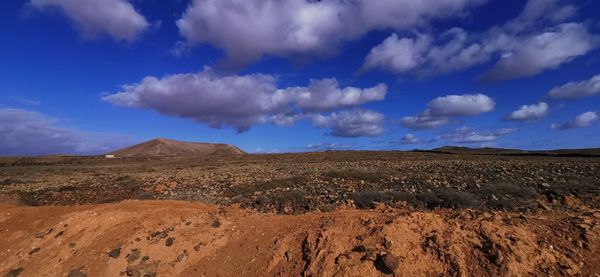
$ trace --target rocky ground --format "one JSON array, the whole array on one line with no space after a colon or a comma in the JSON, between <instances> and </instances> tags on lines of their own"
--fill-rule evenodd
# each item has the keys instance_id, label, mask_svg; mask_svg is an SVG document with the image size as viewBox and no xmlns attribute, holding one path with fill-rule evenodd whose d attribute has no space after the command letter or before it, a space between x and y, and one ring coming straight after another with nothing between
<instances>
[{"instance_id":1,"label":"rocky ground","mask_svg":"<svg viewBox=\"0 0 600 277\"><path fill-rule=\"evenodd\" d=\"M326 152L316 153L197 158L127 158L109 159L94 157L0 158L0 273L9 276L136 276L334 276L422 275L487 276L568 275L591 276L600 273L600 158L586 157L510 156L427 153L423 152Z\"/></svg>"},{"instance_id":2,"label":"rocky ground","mask_svg":"<svg viewBox=\"0 0 600 277\"><path fill-rule=\"evenodd\" d=\"M181 158L132 158L110 159L95 157L0 158L0 197L7 203L31 205L63 205L109 203L127 199L188 200L221 205L239 204L265 212L272 211L287 214L297 214L316 210L327 211L343 204L355 205L360 208L370 208L380 201L396 208L405 204L419 208L486 208L504 210L530 210L556 205L566 196L573 196L596 208L600 207L600 202L596 201L600 195L600 158L458 155L409 152L327 152L319 153L269 155L247 155L239 157Z\"/></svg>"}]
</instances>

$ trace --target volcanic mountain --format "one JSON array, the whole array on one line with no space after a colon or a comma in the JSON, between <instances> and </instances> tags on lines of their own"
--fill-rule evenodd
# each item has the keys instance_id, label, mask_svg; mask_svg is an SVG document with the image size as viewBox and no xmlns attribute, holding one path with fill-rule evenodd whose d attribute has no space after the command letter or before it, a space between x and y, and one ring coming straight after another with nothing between
<instances>
[{"instance_id":1,"label":"volcanic mountain","mask_svg":"<svg viewBox=\"0 0 600 277\"><path fill-rule=\"evenodd\" d=\"M218 155L237 156L245 154L245 152L235 146L226 144L201 143L197 142L185 142L161 138L156 139L117 150L108 154L110 154L117 156L199 156Z\"/></svg>"}]
</instances>

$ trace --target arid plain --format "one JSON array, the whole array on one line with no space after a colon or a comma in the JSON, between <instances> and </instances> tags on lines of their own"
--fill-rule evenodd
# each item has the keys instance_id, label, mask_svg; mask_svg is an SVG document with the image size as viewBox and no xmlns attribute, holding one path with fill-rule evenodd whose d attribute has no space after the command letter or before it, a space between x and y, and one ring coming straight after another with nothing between
<instances>
[{"instance_id":1,"label":"arid plain","mask_svg":"<svg viewBox=\"0 0 600 277\"><path fill-rule=\"evenodd\" d=\"M176 274L192 276L334 276L431 275L478 276L569 275L592 276L600 271L600 159L592 152L564 153L516 153L493 150L469 150L449 148L436 151L396 152L338 151L311 153L258 155L250 154L233 155L218 153L209 156L81 157L65 156L0 158L0 199L3 203L0 216L0 267L6 276L62 275L77 276L167 276Z\"/></svg>"}]
</instances>

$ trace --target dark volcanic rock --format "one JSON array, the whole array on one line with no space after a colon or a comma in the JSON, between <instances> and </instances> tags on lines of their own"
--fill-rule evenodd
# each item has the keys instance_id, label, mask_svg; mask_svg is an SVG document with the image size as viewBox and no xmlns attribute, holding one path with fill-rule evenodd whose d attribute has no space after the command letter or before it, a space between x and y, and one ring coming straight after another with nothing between
<instances>
[{"instance_id":1,"label":"dark volcanic rock","mask_svg":"<svg viewBox=\"0 0 600 277\"><path fill-rule=\"evenodd\" d=\"M19 268L15 268L7 272L6 277L18 277L20 274L24 269L21 267L17 267Z\"/></svg>"},{"instance_id":2,"label":"dark volcanic rock","mask_svg":"<svg viewBox=\"0 0 600 277\"><path fill-rule=\"evenodd\" d=\"M141 255L141 251L138 249L134 249L130 251L132 252L130 253L126 256L128 264L129 263L131 263L137 260Z\"/></svg>"},{"instance_id":3,"label":"dark volcanic rock","mask_svg":"<svg viewBox=\"0 0 600 277\"><path fill-rule=\"evenodd\" d=\"M68 274L68 277L88 277L86 276L88 275L81 271L84 268L82 267L79 268L71 270Z\"/></svg>"},{"instance_id":4,"label":"dark volcanic rock","mask_svg":"<svg viewBox=\"0 0 600 277\"><path fill-rule=\"evenodd\" d=\"M169 246L173 245L175 239L172 237L168 237L165 242L165 245L169 247Z\"/></svg>"},{"instance_id":5,"label":"dark volcanic rock","mask_svg":"<svg viewBox=\"0 0 600 277\"><path fill-rule=\"evenodd\" d=\"M109 252L108 253L109 257L117 259L115 258L118 258L120 256L121 248L122 247L118 247L114 249Z\"/></svg>"}]
</instances>

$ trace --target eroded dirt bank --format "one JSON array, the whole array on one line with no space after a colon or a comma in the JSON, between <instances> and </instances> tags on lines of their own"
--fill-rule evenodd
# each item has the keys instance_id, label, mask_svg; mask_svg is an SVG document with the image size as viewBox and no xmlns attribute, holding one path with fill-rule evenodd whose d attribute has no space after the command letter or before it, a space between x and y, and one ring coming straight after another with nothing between
<instances>
[{"instance_id":1,"label":"eroded dirt bank","mask_svg":"<svg viewBox=\"0 0 600 277\"><path fill-rule=\"evenodd\" d=\"M568 210L524 213L465 210L444 210L422 211L379 207L373 210L342 209L332 212L288 216L257 213L235 207L222 207L179 201L126 201L118 203L97 205L28 207L18 206L0 206L0 272L4 276L293 276L379 276L395 274L399 276L437 276L441 275L480 276L574 275L595 276L600 270L600 211L584 207Z\"/></svg>"}]
</instances>

